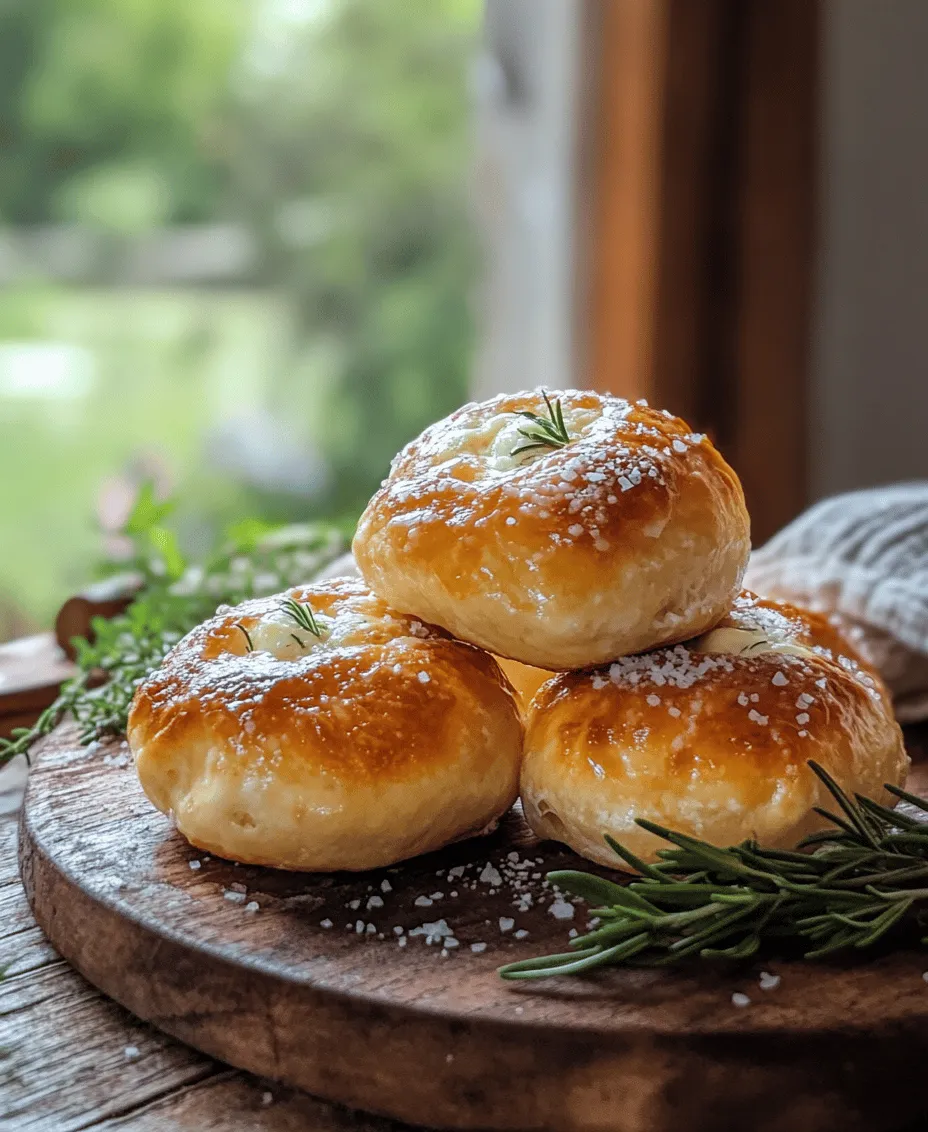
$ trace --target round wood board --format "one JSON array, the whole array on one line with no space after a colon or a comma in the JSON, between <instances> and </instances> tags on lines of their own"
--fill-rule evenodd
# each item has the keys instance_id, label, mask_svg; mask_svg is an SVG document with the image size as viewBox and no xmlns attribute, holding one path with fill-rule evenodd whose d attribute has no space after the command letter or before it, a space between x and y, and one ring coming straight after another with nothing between
<instances>
[{"instance_id":1,"label":"round wood board","mask_svg":"<svg viewBox=\"0 0 928 1132\"><path fill-rule=\"evenodd\" d=\"M37 920L57 949L92 983L144 1019L212 1056L338 1102L419 1124L449 1128L543 1130L549 1132L667 1132L749 1128L759 1132L877 1132L924 1113L923 1075L928 1049L928 955L910 950L831 966L777 961L721 968L697 964L684 971L614 970L583 979L511 984L497 978L499 963L565 947L569 927L586 923L582 904L571 921L554 917L539 873L581 863L568 851L533 839L515 812L496 833L392 869L369 874L307 875L237 866L196 852L144 798L123 744L81 748L67 725L45 742L30 777L22 819L20 850L24 883ZM461 945L445 954L419 934L401 948L394 931L444 919ZM509 853L533 861L518 889ZM776 990L759 989L761 968L782 976ZM911 784L928 794L928 771L916 767ZM733 991L750 996L747 1008L732 1003Z\"/></svg>"}]
</instances>

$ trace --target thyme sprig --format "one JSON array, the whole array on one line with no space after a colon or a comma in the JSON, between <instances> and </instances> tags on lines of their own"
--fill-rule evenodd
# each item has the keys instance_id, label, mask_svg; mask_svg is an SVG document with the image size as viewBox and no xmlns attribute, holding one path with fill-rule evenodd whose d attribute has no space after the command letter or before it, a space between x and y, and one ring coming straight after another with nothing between
<instances>
[{"instance_id":1,"label":"thyme sprig","mask_svg":"<svg viewBox=\"0 0 928 1132\"><path fill-rule=\"evenodd\" d=\"M518 429L518 433L529 442L520 445L511 452L511 457L539 449L557 449L568 445L570 438L564 421L560 398L552 403L546 392L541 390L548 414L547 418L528 410L521 410L518 414L532 422L531 427Z\"/></svg>"},{"instance_id":2,"label":"thyme sprig","mask_svg":"<svg viewBox=\"0 0 928 1132\"><path fill-rule=\"evenodd\" d=\"M281 605L281 611L288 615L299 627L318 638L322 638L322 631L316 619L314 612L309 604L305 602L299 602L289 597ZM291 634L302 647L302 643L295 635Z\"/></svg>"},{"instance_id":3,"label":"thyme sprig","mask_svg":"<svg viewBox=\"0 0 928 1132\"><path fill-rule=\"evenodd\" d=\"M605 841L636 877L625 886L579 870L548 873L549 881L590 903L595 927L571 941L570 951L507 964L499 972L504 979L521 980L579 973L613 965L670 966L695 957L743 960L770 942L797 949L809 960L848 950L864 950L906 924L925 930L928 884L928 802L889 784L885 789L907 804L906 811L886 807L857 793L851 798L818 763L808 764L835 800L838 812L815 808L833 827L805 838L793 852L765 848L750 840L725 849L639 818L637 824L669 843L655 864L647 864L608 835Z\"/></svg>"}]
</instances>

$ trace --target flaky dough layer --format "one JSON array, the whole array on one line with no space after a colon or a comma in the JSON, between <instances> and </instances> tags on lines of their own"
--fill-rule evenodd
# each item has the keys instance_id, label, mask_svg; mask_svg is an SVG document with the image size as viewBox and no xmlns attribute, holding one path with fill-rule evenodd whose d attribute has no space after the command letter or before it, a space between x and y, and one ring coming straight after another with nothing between
<instances>
[{"instance_id":1,"label":"flaky dough layer","mask_svg":"<svg viewBox=\"0 0 928 1132\"><path fill-rule=\"evenodd\" d=\"M531 427L521 412L547 412L540 390L468 405L427 429L395 458L390 475L362 515L353 549L363 577L385 600L489 651L533 666L555 670L584 667L696 635L720 620L736 596L749 553L749 523L739 479L706 437L692 433L680 418L605 394L571 391L548 395L559 400L570 441L563 447L512 454L526 439L519 431Z\"/></svg>"},{"instance_id":2,"label":"flaky dough layer","mask_svg":"<svg viewBox=\"0 0 928 1132\"><path fill-rule=\"evenodd\" d=\"M814 758L846 789L880 799L884 783L903 784L909 763L887 693L874 673L861 666L824 618L744 592L720 627L702 640L625 659L593 672L562 674L547 682L534 698L529 712L521 789L526 818L538 835L564 842L589 859L617 868L620 863L602 839L606 832L647 860L664 844L634 823L638 817L725 846L751 837L766 845L785 847L826 824L812 807L832 805L824 787L805 763Z\"/></svg>"},{"instance_id":3,"label":"flaky dough layer","mask_svg":"<svg viewBox=\"0 0 928 1132\"><path fill-rule=\"evenodd\" d=\"M173 814L178 828L196 846L236 861L299 870L360 870L392 864L485 829L508 809L516 797L522 733L511 689L491 657L416 619L396 613L357 580L339 578L222 610L183 639L138 690L129 720L129 739L143 789L157 808ZM310 605L320 637L301 627L281 606L287 597Z\"/></svg>"}]
</instances>

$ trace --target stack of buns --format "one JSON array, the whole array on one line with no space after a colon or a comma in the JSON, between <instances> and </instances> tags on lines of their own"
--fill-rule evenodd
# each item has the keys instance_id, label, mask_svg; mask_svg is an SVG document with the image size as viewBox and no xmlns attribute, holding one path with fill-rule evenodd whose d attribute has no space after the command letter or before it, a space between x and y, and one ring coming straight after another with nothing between
<instances>
[{"instance_id":1,"label":"stack of buns","mask_svg":"<svg viewBox=\"0 0 928 1132\"><path fill-rule=\"evenodd\" d=\"M360 520L353 547L359 578L329 577L280 596L222 610L180 642L137 692L128 733L143 788L194 845L239 861L314 871L384 866L492 827L520 793L526 818L537 834L565 842L590 859L617 865L602 836L613 836L647 859L660 843L635 823L642 817L721 844L751 838L782 846L822 824L823 786L805 764L813 757L846 789L879 797L884 783L902 784L908 763L885 689L823 618L740 590L750 549L749 522L739 479L710 442L671 414L604 394L532 391L465 406L406 445Z\"/></svg>"}]
</instances>

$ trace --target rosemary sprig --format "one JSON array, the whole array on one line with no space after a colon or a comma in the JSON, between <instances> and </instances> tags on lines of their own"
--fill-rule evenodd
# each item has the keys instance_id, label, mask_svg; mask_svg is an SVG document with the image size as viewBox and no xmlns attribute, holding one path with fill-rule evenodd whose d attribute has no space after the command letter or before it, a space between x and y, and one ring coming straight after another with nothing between
<instances>
[{"instance_id":1,"label":"rosemary sprig","mask_svg":"<svg viewBox=\"0 0 928 1132\"><path fill-rule=\"evenodd\" d=\"M519 434L529 442L514 448L510 455L514 457L525 452L541 449L557 449L565 446L571 441L563 417L560 399L556 399L553 404L543 389L542 393L548 413L548 418L527 410L519 411L518 415L526 418L532 422L532 427L518 429Z\"/></svg>"},{"instance_id":2,"label":"rosemary sprig","mask_svg":"<svg viewBox=\"0 0 928 1132\"><path fill-rule=\"evenodd\" d=\"M254 645L250 634L246 627L242 623L238 622L235 626L244 636L246 643L246 650L249 654L254 651Z\"/></svg>"},{"instance_id":3,"label":"rosemary sprig","mask_svg":"<svg viewBox=\"0 0 928 1132\"><path fill-rule=\"evenodd\" d=\"M904 925L928 926L923 910L928 900L928 802L888 784L885 789L924 815L919 819L855 793L852 799L819 764L808 764L832 796L840 813L817 809L834 827L807 837L793 852L763 848L752 840L725 849L641 819L636 823L669 843L651 866L607 835L607 844L636 875L626 886L584 872L560 871L547 874L553 884L588 901L597 920L591 930L571 941L569 952L510 963L498 971L504 979L521 980L578 973L613 965L670 966L694 957L744 959L771 942L798 948L806 959L817 959L840 951L865 949Z\"/></svg>"},{"instance_id":4,"label":"rosemary sprig","mask_svg":"<svg viewBox=\"0 0 928 1132\"><path fill-rule=\"evenodd\" d=\"M289 597L280 606L281 611L290 616L297 626L310 633L317 638L321 638L322 630L317 622L313 611L309 603L300 603ZM303 644L292 634L299 644Z\"/></svg>"}]
</instances>

